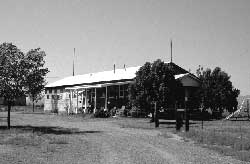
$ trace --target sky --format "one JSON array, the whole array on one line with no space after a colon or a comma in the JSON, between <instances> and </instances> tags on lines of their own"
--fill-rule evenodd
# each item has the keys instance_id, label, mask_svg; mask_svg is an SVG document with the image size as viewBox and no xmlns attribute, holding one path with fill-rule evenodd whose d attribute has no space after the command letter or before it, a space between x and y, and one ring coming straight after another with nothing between
<instances>
[{"instance_id":1,"label":"sky","mask_svg":"<svg viewBox=\"0 0 250 164\"><path fill-rule=\"evenodd\" d=\"M49 69L47 80L49 83L72 75L73 48L76 48L75 65L75 74L82 74L113 69L113 64L116 64L116 68L122 68L124 64L128 67L142 65L147 61L152 62L157 59L161 59L167 62L170 61L170 41L172 38L173 44L173 62L191 72L195 73L200 64L202 67L214 69L217 65L230 75L234 87L241 90L241 95L250 95L250 0L244 0L135 0L14 0L0 0L0 44L4 42L11 42L25 53L31 49L39 47L46 52L46 65Z\"/></svg>"}]
</instances>

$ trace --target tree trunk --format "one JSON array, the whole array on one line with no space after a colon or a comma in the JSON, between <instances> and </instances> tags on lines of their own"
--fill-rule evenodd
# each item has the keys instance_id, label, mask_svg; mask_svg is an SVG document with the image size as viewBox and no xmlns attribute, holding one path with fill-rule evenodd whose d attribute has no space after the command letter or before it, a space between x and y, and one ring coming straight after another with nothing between
<instances>
[{"instance_id":1,"label":"tree trunk","mask_svg":"<svg viewBox=\"0 0 250 164\"><path fill-rule=\"evenodd\" d=\"M10 129L10 116L11 104L12 103L8 102L8 116L7 120L8 124L8 129Z\"/></svg>"},{"instance_id":2,"label":"tree trunk","mask_svg":"<svg viewBox=\"0 0 250 164\"><path fill-rule=\"evenodd\" d=\"M150 122L154 122L155 121L154 116L155 118L154 113L154 111L152 111L151 114L152 116Z\"/></svg>"},{"instance_id":3,"label":"tree trunk","mask_svg":"<svg viewBox=\"0 0 250 164\"><path fill-rule=\"evenodd\" d=\"M155 118L154 119L155 123L155 127L158 128L159 126L159 121L158 114L157 105L155 101L155 110L154 114L155 112L154 116Z\"/></svg>"},{"instance_id":4,"label":"tree trunk","mask_svg":"<svg viewBox=\"0 0 250 164\"><path fill-rule=\"evenodd\" d=\"M34 112L34 98L32 102L33 102L33 114Z\"/></svg>"}]
</instances>

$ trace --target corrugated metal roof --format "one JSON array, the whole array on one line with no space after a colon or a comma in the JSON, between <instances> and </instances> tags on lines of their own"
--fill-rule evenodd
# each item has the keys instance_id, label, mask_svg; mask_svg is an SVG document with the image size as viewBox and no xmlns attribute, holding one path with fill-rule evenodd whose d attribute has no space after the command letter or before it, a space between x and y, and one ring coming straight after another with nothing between
<instances>
[{"instance_id":1,"label":"corrugated metal roof","mask_svg":"<svg viewBox=\"0 0 250 164\"><path fill-rule=\"evenodd\" d=\"M69 86L74 85L95 83L103 81L111 81L127 79L133 79L135 76L136 71L138 71L140 67L141 66L136 66L138 67L131 67L124 69L116 69L114 74L114 70L110 71L106 71L94 73L87 74L74 76L67 77L63 79L57 81L53 83L46 85L46 87L52 87L65 86Z\"/></svg>"},{"instance_id":2,"label":"corrugated metal roof","mask_svg":"<svg viewBox=\"0 0 250 164\"><path fill-rule=\"evenodd\" d=\"M116 81L123 80L127 80L135 78L137 72L141 66L136 66L138 67L129 67L125 69L116 69L114 74L114 70L108 71L99 72L95 73L91 73L82 75L71 76L57 81L53 83L51 83L45 86L46 87L52 87L67 86L71 86L84 84L88 84L102 82ZM181 74L175 75L175 79L178 79L191 74L189 73L183 73L185 74ZM177 66L177 65L174 64L174 66ZM178 66L179 67L179 69L182 68ZM185 70L183 69L184 71L182 72L185 72Z\"/></svg>"}]
</instances>

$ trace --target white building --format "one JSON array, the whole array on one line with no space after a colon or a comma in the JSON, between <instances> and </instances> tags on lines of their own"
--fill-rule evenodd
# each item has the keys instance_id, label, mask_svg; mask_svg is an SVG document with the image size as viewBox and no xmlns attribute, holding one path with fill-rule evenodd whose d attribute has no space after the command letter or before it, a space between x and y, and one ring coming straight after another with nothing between
<instances>
[{"instance_id":1,"label":"white building","mask_svg":"<svg viewBox=\"0 0 250 164\"><path fill-rule=\"evenodd\" d=\"M45 87L45 99L44 108L45 112L72 113L79 113L79 111L90 112L87 110L93 110L93 112L99 109L109 110L114 107L119 108L126 105L128 101L128 85L134 82L134 79L138 70L139 70L140 66L136 67L132 67L107 71L74 76L67 77L50 84ZM175 78L180 80L184 87L185 91L185 95L187 98L190 97L193 89L199 87L199 79L195 76L184 69L173 63L169 63L175 71Z\"/></svg>"}]
</instances>

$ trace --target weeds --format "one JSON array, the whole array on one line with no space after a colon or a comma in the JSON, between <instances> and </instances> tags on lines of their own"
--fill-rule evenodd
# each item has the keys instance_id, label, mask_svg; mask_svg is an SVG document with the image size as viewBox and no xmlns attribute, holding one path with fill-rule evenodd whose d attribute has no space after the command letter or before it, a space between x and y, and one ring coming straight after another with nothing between
<instances>
[{"instance_id":1,"label":"weeds","mask_svg":"<svg viewBox=\"0 0 250 164\"><path fill-rule=\"evenodd\" d=\"M245 130L242 131L237 128L237 125L236 127L224 128L222 127L221 129L215 128L213 129L207 128L203 130L201 129L193 129L188 132L180 134L185 138L190 138L195 141L199 143L205 144L208 147L217 151L225 155L233 156L241 160L250 162L250 144L249 131L245 129Z\"/></svg>"}]
</instances>

